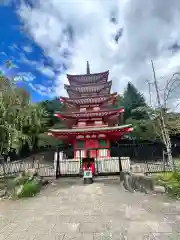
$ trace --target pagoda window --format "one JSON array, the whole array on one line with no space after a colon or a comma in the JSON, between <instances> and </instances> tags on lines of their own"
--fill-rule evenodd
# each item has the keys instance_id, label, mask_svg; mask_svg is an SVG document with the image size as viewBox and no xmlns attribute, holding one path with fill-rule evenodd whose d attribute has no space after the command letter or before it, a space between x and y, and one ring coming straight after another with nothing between
<instances>
[{"instance_id":1,"label":"pagoda window","mask_svg":"<svg viewBox=\"0 0 180 240\"><path fill-rule=\"evenodd\" d=\"M93 110L96 111L100 110L100 107L94 107Z\"/></svg>"},{"instance_id":2,"label":"pagoda window","mask_svg":"<svg viewBox=\"0 0 180 240\"><path fill-rule=\"evenodd\" d=\"M106 147L107 145L106 139L100 139L98 140L99 146L100 147Z\"/></svg>"},{"instance_id":3,"label":"pagoda window","mask_svg":"<svg viewBox=\"0 0 180 240\"><path fill-rule=\"evenodd\" d=\"M77 140L76 143L76 148L79 149L84 149L84 144L85 146L84 141L85 140Z\"/></svg>"},{"instance_id":4,"label":"pagoda window","mask_svg":"<svg viewBox=\"0 0 180 240\"><path fill-rule=\"evenodd\" d=\"M86 122L78 122L78 126L86 126Z\"/></svg>"},{"instance_id":5,"label":"pagoda window","mask_svg":"<svg viewBox=\"0 0 180 240\"><path fill-rule=\"evenodd\" d=\"M80 112L85 112L86 110L86 108L80 108Z\"/></svg>"},{"instance_id":6,"label":"pagoda window","mask_svg":"<svg viewBox=\"0 0 180 240\"><path fill-rule=\"evenodd\" d=\"M103 124L101 120L97 120L99 121L95 121L95 125L99 125Z\"/></svg>"}]
</instances>

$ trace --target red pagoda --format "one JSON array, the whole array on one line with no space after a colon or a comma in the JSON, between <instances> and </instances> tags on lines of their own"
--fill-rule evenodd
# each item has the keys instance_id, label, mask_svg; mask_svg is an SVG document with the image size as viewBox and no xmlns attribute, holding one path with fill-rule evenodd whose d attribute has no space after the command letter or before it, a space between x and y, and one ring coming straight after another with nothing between
<instances>
[{"instance_id":1,"label":"red pagoda","mask_svg":"<svg viewBox=\"0 0 180 240\"><path fill-rule=\"evenodd\" d=\"M87 72L83 75L72 75L66 74L70 85L64 85L69 97L61 97L60 101L64 103L66 112L57 112L55 115L59 118L64 121L67 127L66 129L49 129L49 134L60 139L69 144L74 144L74 158L87 157L87 152L89 151L91 157L110 157L110 141L117 141L125 134L133 130L131 125L118 125L119 119L119 115L124 113L124 108L122 107L117 109L111 108L115 102L117 97L117 93L110 93L112 82L108 80L109 71L91 74L89 64L87 61ZM92 150L97 149L99 150Z\"/></svg>"}]
</instances>

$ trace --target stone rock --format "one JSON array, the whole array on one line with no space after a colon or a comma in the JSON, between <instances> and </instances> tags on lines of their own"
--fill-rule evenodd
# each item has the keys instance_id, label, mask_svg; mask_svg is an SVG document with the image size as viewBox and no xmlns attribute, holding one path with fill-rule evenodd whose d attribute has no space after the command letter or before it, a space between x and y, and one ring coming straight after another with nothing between
<instances>
[{"instance_id":1,"label":"stone rock","mask_svg":"<svg viewBox=\"0 0 180 240\"><path fill-rule=\"evenodd\" d=\"M0 190L0 198L4 197L6 195L6 191L4 190Z\"/></svg>"},{"instance_id":2,"label":"stone rock","mask_svg":"<svg viewBox=\"0 0 180 240\"><path fill-rule=\"evenodd\" d=\"M165 187L164 186L160 186L156 185L154 187L154 192L157 193L165 193L166 191Z\"/></svg>"},{"instance_id":3,"label":"stone rock","mask_svg":"<svg viewBox=\"0 0 180 240\"><path fill-rule=\"evenodd\" d=\"M124 177L123 185L126 190L132 193L134 192L134 190L132 186L132 179L131 175L127 172L125 172L123 177Z\"/></svg>"},{"instance_id":4,"label":"stone rock","mask_svg":"<svg viewBox=\"0 0 180 240\"><path fill-rule=\"evenodd\" d=\"M131 169L132 173L142 173L143 172L141 166L137 164L133 165L131 165Z\"/></svg>"},{"instance_id":5,"label":"stone rock","mask_svg":"<svg viewBox=\"0 0 180 240\"><path fill-rule=\"evenodd\" d=\"M34 168L30 169L26 169L25 171L25 175L31 177L37 176L38 175L38 171Z\"/></svg>"},{"instance_id":6,"label":"stone rock","mask_svg":"<svg viewBox=\"0 0 180 240\"><path fill-rule=\"evenodd\" d=\"M28 179L29 182L33 180L34 178L34 176L30 176Z\"/></svg>"},{"instance_id":7,"label":"stone rock","mask_svg":"<svg viewBox=\"0 0 180 240\"><path fill-rule=\"evenodd\" d=\"M13 183L16 185L23 182L25 176L23 174L19 174L15 179L14 177Z\"/></svg>"},{"instance_id":8,"label":"stone rock","mask_svg":"<svg viewBox=\"0 0 180 240\"><path fill-rule=\"evenodd\" d=\"M44 187L46 185L49 184L49 181L46 179L42 179L42 182L41 182Z\"/></svg>"},{"instance_id":9,"label":"stone rock","mask_svg":"<svg viewBox=\"0 0 180 240\"><path fill-rule=\"evenodd\" d=\"M138 191L142 192L147 194L148 193L153 191L154 189L154 179L151 177L146 176L141 174L136 174L132 173L124 172L123 180L123 185L125 189L131 192Z\"/></svg>"},{"instance_id":10,"label":"stone rock","mask_svg":"<svg viewBox=\"0 0 180 240\"><path fill-rule=\"evenodd\" d=\"M20 196L22 194L23 188L25 186L21 185L17 188L16 192L16 196Z\"/></svg>"},{"instance_id":11,"label":"stone rock","mask_svg":"<svg viewBox=\"0 0 180 240\"><path fill-rule=\"evenodd\" d=\"M40 176L36 176L33 178L33 182L34 181L38 184L42 184L42 178Z\"/></svg>"}]
</instances>

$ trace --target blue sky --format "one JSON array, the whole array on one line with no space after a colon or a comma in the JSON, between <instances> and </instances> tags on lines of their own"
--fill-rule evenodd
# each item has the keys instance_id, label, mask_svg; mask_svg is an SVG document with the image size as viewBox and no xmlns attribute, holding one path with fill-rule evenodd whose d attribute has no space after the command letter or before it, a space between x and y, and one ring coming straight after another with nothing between
<instances>
[{"instance_id":1,"label":"blue sky","mask_svg":"<svg viewBox=\"0 0 180 240\"><path fill-rule=\"evenodd\" d=\"M5 74L8 76L26 76L25 81L18 81L18 83L21 87L22 85L32 94L32 100L36 102L47 99L52 97L37 91L36 87L32 87L38 85L46 87L51 87L53 83L53 79L50 80L48 74L42 74L43 68L47 68L52 66L52 60L44 55L42 49L29 37L27 32L23 30L23 25L16 11L16 5L0 5L0 63L2 68L4 61L11 60L18 68L13 68L9 70L5 70ZM42 63L42 64L37 71L37 64Z\"/></svg>"}]
</instances>

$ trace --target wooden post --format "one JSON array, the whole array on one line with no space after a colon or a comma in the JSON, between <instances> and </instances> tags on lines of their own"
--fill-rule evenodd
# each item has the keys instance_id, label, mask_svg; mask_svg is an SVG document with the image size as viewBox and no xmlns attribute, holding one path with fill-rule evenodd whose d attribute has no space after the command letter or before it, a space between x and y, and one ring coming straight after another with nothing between
<instances>
[{"instance_id":1,"label":"wooden post","mask_svg":"<svg viewBox=\"0 0 180 240\"><path fill-rule=\"evenodd\" d=\"M60 150L58 146L57 149L57 160L56 165L57 163L56 170L56 179L60 177L60 160L59 162L60 156L59 154Z\"/></svg>"},{"instance_id":2,"label":"wooden post","mask_svg":"<svg viewBox=\"0 0 180 240\"><path fill-rule=\"evenodd\" d=\"M119 162L119 169L120 177L120 181L123 181L123 174L122 167L121 158L122 157L118 156Z\"/></svg>"}]
</instances>

